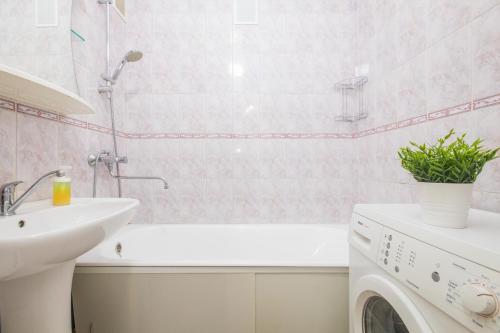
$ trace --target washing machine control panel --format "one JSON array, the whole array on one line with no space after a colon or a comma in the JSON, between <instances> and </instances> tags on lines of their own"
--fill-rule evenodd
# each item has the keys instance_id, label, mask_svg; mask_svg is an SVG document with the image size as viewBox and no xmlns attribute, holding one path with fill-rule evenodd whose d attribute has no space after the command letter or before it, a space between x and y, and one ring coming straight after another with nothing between
<instances>
[{"instance_id":1,"label":"washing machine control panel","mask_svg":"<svg viewBox=\"0 0 500 333\"><path fill-rule=\"evenodd\" d=\"M474 332L491 332L500 333L500 273L452 254L441 249L398 232L390 228L383 227L377 258L377 264L394 277L403 283L409 288L434 305Z\"/></svg>"}]
</instances>

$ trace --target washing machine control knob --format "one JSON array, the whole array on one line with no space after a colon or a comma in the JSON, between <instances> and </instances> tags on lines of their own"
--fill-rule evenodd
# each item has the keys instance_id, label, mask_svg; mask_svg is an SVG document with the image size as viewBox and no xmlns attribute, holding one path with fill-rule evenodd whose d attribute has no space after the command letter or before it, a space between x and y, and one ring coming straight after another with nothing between
<instances>
[{"instance_id":1,"label":"washing machine control knob","mask_svg":"<svg viewBox=\"0 0 500 333\"><path fill-rule=\"evenodd\" d=\"M498 310L498 302L497 298L493 292L486 287L479 284L467 284L462 287L460 291L462 303L464 307L473 312L480 315L487 317L492 316L496 314Z\"/></svg>"}]
</instances>

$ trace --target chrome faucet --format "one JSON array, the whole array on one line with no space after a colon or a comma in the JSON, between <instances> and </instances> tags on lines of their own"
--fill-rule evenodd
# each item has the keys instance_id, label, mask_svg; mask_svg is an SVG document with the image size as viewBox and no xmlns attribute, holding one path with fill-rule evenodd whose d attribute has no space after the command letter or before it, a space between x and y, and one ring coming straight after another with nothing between
<instances>
[{"instance_id":1,"label":"chrome faucet","mask_svg":"<svg viewBox=\"0 0 500 333\"><path fill-rule=\"evenodd\" d=\"M165 178L161 177L147 176L127 176L117 175L113 175L111 170L108 169L109 173L111 177L116 179L131 180L158 180L162 182L163 184L163 189L167 189L169 188L168 183Z\"/></svg>"},{"instance_id":2,"label":"chrome faucet","mask_svg":"<svg viewBox=\"0 0 500 333\"><path fill-rule=\"evenodd\" d=\"M44 175L37 180L16 200L14 200L14 194L16 186L24 182L21 181L16 181L4 184L0 186L0 216L11 216L16 214L16 211L19 207L30 195L43 181L53 176L57 176L60 177L65 176L65 172L61 170L56 170L48 173Z\"/></svg>"},{"instance_id":3,"label":"chrome faucet","mask_svg":"<svg viewBox=\"0 0 500 333\"><path fill-rule=\"evenodd\" d=\"M90 154L87 159L88 164L94 169L93 188L93 197L96 197L96 193L97 177L96 168L98 163L103 163L106 167L110 176L115 179L120 180L158 180L163 183L163 189L167 189L169 188L167 180L165 178L157 176L128 176L117 174L119 173L113 174L114 167L120 164L124 164L128 163L128 158L125 156L116 156L112 155L109 151L102 151L96 155Z\"/></svg>"}]
</instances>

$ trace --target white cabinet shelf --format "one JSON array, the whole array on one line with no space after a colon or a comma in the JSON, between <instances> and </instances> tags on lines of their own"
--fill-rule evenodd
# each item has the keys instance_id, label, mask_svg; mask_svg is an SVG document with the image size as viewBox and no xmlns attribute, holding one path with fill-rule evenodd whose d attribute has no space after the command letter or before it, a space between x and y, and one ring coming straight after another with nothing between
<instances>
[{"instance_id":1,"label":"white cabinet shelf","mask_svg":"<svg viewBox=\"0 0 500 333\"><path fill-rule=\"evenodd\" d=\"M0 64L0 95L24 104L34 107L64 115L75 114L93 114L95 113L91 105L75 94L54 84L19 70Z\"/></svg>"}]
</instances>

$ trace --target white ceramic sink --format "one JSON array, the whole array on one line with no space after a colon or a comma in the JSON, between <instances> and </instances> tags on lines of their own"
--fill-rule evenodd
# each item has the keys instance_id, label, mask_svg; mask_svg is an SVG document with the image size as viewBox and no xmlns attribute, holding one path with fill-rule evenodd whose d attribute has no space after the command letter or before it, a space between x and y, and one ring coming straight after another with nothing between
<instances>
[{"instance_id":1,"label":"white ceramic sink","mask_svg":"<svg viewBox=\"0 0 500 333\"><path fill-rule=\"evenodd\" d=\"M139 202L134 199L121 199L73 199L71 206L53 207L49 201L43 201L24 204L17 212L16 216L0 217L0 310L1 332L10 333L36 332L41 333L70 333L70 301L71 283L76 258L94 247L128 223L134 215Z\"/></svg>"}]
</instances>

